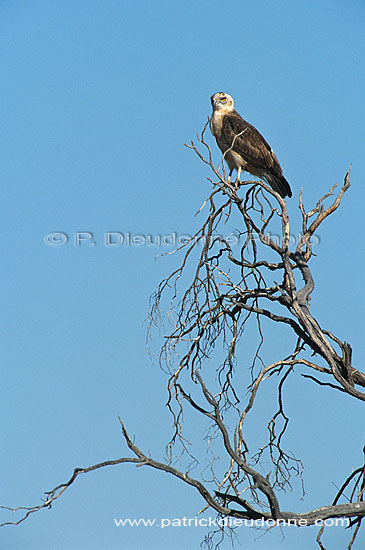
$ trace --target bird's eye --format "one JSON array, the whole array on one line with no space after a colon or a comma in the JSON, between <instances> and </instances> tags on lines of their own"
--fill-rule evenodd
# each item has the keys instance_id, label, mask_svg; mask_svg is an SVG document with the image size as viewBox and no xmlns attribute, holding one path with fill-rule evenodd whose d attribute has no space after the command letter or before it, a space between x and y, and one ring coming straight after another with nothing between
<instances>
[{"instance_id":1,"label":"bird's eye","mask_svg":"<svg viewBox=\"0 0 365 550\"><path fill-rule=\"evenodd\" d=\"M227 98L223 97L222 99L221 97L221 102L224 103L227 101Z\"/></svg>"}]
</instances>

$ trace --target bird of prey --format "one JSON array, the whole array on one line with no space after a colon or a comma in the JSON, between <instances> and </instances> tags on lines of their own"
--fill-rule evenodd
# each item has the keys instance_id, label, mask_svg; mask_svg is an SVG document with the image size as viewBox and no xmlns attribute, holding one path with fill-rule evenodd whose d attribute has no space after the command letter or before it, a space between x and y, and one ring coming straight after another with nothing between
<instances>
[{"instance_id":1,"label":"bird of prey","mask_svg":"<svg viewBox=\"0 0 365 550\"><path fill-rule=\"evenodd\" d=\"M283 198L292 196L292 192L289 184L283 175L282 169L275 154L270 146L259 132L239 115L234 108L234 99L228 94L221 91L211 96L213 111L210 121L210 129L230 169L229 182L233 171L237 169L237 176L236 183L239 182L241 171L243 170L261 178L265 178L271 187Z\"/></svg>"}]
</instances>

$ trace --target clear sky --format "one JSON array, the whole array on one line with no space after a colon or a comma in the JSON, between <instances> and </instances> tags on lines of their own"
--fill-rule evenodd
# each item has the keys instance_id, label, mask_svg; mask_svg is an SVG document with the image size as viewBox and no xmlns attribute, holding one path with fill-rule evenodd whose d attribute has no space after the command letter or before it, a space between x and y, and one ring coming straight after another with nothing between
<instances>
[{"instance_id":1,"label":"clear sky","mask_svg":"<svg viewBox=\"0 0 365 550\"><path fill-rule=\"evenodd\" d=\"M171 419L166 409L166 376L150 361L145 345L148 300L160 280L178 264L176 256L154 258L169 246L104 246L106 231L137 235L192 234L198 222L194 214L210 191L209 172L184 145L201 130L210 112L210 94L224 90L235 97L237 110L260 130L274 148L294 191L288 209L299 232L298 193L304 187L304 203L309 207L336 182L342 181L349 164L353 162L352 185L339 211L320 231L321 241L312 265L317 287L311 304L321 323L354 347L354 365L363 370L363 301L364 109L364 4L361 0L199 1L62 0L57 2L4 0L0 4L1 128L1 325L2 374L0 414L2 439L0 504L12 506L37 504L45 492L68 478L74 468L129 454L120 436L118 413L143 449L162 459L171 431ZM156 550L199 548L205 529L116 528L113 518L195 517L203 502L190 488L165 474L124 464L83 476L50 510L39 512L20 526L0 529L0 546L6 550L128 550L136 548ZM330 502L343 479L362 461L363 427L360 402L300 380L301 393L289 402L293 417L292 448L306 464L307 495L301 504L290 494L284 502L294 510L308 510ZM263 535L248 529L240 530L241 548L299 550L315 547L316 530L287 529ZM53 232L65 233L69 241L56 247L45 243L45 236ZM326 539L344 547L350 533L331 529ZM74 242L76 232L92 232L94 245Z\"/></svg>"}]
</instances>

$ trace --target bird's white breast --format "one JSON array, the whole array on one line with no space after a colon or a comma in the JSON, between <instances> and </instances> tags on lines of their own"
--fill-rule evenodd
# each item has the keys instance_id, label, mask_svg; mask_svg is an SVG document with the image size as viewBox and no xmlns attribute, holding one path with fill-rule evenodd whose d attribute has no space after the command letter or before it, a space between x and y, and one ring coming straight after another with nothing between
<instances>
[{"instance_id":1,"label":"bird's white breast","mask_svg":"<svg viewBox=\"0 0 365 550\"><path fill-rule=\"evenodd\" d=\"M211 117L210 122L210 128L212 133L215 137L219 137L221 133L222 127L222 119L225 114L226 113L222 112L214 111Z\"/></svg>"}]
</instances>

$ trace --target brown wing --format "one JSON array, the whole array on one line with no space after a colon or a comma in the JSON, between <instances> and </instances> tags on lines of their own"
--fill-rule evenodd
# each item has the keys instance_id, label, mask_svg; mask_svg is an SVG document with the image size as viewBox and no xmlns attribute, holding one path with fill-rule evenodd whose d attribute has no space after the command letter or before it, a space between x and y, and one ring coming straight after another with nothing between
<instances>
[{"instance_id":1,"label":"brown wing","mask_svg":"<svg viewBox=\"0 0 365 550\"><path fill-rule=\"evenodd\" d=\"M222 126L221 139L224 143L226 150L230 148L233 142L233 150L242 156L250 166L259 170L267 170L277 176L282 176L282 169L277 159L270 146L259 132L250 124L246 121L235 111L224 116L222 122Z\"/></svg>"}]
</instances>

